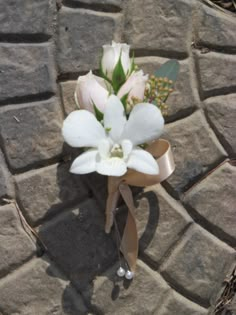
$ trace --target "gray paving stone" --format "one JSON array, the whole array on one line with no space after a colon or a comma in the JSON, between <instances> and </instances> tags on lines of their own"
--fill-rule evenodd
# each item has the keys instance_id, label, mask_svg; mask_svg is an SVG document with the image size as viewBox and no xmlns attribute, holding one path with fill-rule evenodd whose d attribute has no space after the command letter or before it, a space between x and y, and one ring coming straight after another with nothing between
<instances>
[{"instance_id":1,"label":"gray paving stone","mask_svg":"<svg viewBox=\"0 0 236 315\"><path fill-rule=\"evenodd\" d=\"M17 266L22 264L32 256L35 252L35 246L33 242L29 237L22 227L20 219L17 213L17 210L13 204L11 204L0 207L0 263L0 277L2 277L13 270Z\"/></svg>"},{"instance_id":2,"label":"gray paving stone","mask_svg":"<svg viewBox=\"0 0 236 315\"><path fill-rule=\"evenodd\" d=\"M201 92L203 97L215 96L215 93L220 94L224 94L223 91L231 91L232 87L236 89L236 73L234 70L236 66L236 56L234 55L225 54L213 52L209 52L205 54L202 54L198 52L195 52L196 62L198 70Z\"/></svg>"},{"instance_id":3,"label":"gray paving stone","mask_svg":"<svg viewBox=\"0 0 236 315\"><path fill-rule=\"evenodd\" d=\"M210 128L209 128L203 115L200 111L198 111L188 117L165 126L165 130L164 137L168 139L172 145L172 148L176 165L176 168L173 174L167 181L172 188L178 193L182 191L199 176L204 173L225 156L226 154L224 150L218 141Z\"/></svg>"},{"instance_id":4,"label":"gray paving stone","mask_svg":"<svg viewBox=\"0 0 236 315\"><path fill-rule=\"evenodd\" d=\"M62 151L63 140L61 134L61 127L63 118L57 98L52 98L46 101L26 104L20 106L16 105L7 106L0 109L0 135L3 140L4 150L6 153L6 157L12 169L20 169L28 166L36 162L41 162L59 155Z\"/></svg>"},{"instance_id":5,"label":"gray paving stone","mask_svg":"<svg viewBox=\"0 0 236 315\"><path fill-rule=\"evenodd\" d=\"M166 120L179 118L181 115L185 115L190 112L194 110L198 105L198 101L194 94L195 94L195 87L192 86L191 81L191 68L189 59L185 59L187 60L180 61L180 71L175 85L175 89L173 93L169 97L167 101L168 108L168 112L166 118ZM169 59L157 57L141 57L135 59L136 64L146 73L151 75L162 65Z\"/></svg>"},{"instance_id":6,"label":"gray paving stone","mask_svg":"<svg viewBox=\"0 0 236 315\"><path fill-rule=\"evenodd\" d=\"M166 255L169 250L178 240L183 231L192 221L182 206L168 195L160 185L157 185L146 188L143 193L137 196L136 202L138 206L135 212L137 220L136 219L140 240L140 251L143 253L158 265L161 259Z\"/></svg>"},{"instance_id":7,"label":"gray paving stone","mask_svg":"<svg viewBox=\"0 0 236 315\"><path fill-rule=\"evenodd\" d=\"M43 44L0 44L0 102L2 102L9 98L9 103L14 100L20 97L25 97L29 95L34 95L46 93L54 93L56 88L55 81L55 76L54 63L52 53L52 48L50 44Z\"/></svg>"},{"instance_id":8,"label":"gray paving stone","mask_svg":"<svg viewBox=\"0 0 236 315\"><path fill-rule=\"evenodd\" d=\"M4 157L0 149L0 204L3 197L12 197L14 196L14 192L13 183L10 173L7 168Z\"/></svg>"},{"instance_id":9,"label":"gray paving stone","mask_svg":"<svg viewBox=\"0 0 236 315\"><path fill-rule=\"evenodd\" d=\"M87 297L92 303L94 305L104 314L111 315L109 314L120 315L126 314L133 315L139 315L143 314L148 315L154 314L155 310L159 307L168 292L169 288L163 279L156 273L150 269L142 262L138 260L137 270L133 282L129 283L119 279L116 275L117 265L107 272L95 280L93 289L89 292L87 292Z\"/></svg>"},{"instance_id":10,"label":"gray paving stone","mask_svg":"<svg viewBox=\"0 0 236 315\"><path fill-rule=\"evenodd\" d=\"M208 176L201 182L196 186L185 196L184 201L186 204L195 210L203 217L214 226L222 230L225 234L230 236L231 240L236 244L236 232L235 228L236 224L236 212L235 208L236 200L235 188L236 182L236 168L227 163L225 163L220 167L216 169L213 173Z\"/></svg>"},{"instance_id":11,"label":"gray paving stone","mask_svg":"<svg viewBox=\"0 0 236 315\"><path fill-rule=\"evenodd\" d=\"M35 0L21 0L21 4L19 6L19 1L15 0L10 1L1 1L0 6L0 19L1 29L0 33L3 34L51 34L52 30L52 17L53 11L52 9L53 5L53 1L43 0L39 1Z\"/></svg>"},{"instance_id":12,"label":"gray paving stone","mask_svg":"<svg viewBox=\"0 0 236 315\"><path fill-rule=\"evenodd\" d=\"M188 231L183 239L175 249L161 268L161 270L168 278L173 283L175 283L197 299L201 299L202 303L210 306L210 300L214 299L216 292L218 293L220 287L228 271L235 259L235 250L219 240L205 230L198 226L194 226L191 230Z\"/></svg>"},{"instance_id":13,"label":"gray paving stone","mask_svg":"<svg viewBox=\"0 0 236 315\"><path fill-rule=\"evenodd\" d=\"M234 17L214 8L211 8L199 2L197 12L195 19L196 23L195 28L195 37L196 35L195 41L197 45L202 45L218 47L224 49L222 50L229 48L236 47L236 37L235 33L236 23Z\"/></svg>"},{"instance_id":14,"label":"gray paving stone","mask_svg":"<svg viewBox=\"0 0 236 315\"><path fill-rule=\"evenodd\" d=\"M148 49L152 50L169 51L187 54L191 41L191 27L193 11L195 5L195 1L191 1L179 0L178 3L174 0L167 1L163 0L149 0L145 1L145 9L142 0L131 0L127 2L125 26L125 38L128 43L132 45L132 48L144 50Z\"/></svg>"},{"instance_id":15,"label":"gray paving stone","mask_svg":"<svg viewBox=\"0 0 236 315\"><path fill-rule=\"evenodd\" d=\"M84 200L87 196L87 191L82 182L80 176L69 173L70 163L64 163L62 164L57 164L37 170L33 170L15 177L17 188L17 196L20 202L31 222L34 224L40 220L76 203L76 202Z\"/></svg>"},{"instance_id":16,"label":"gray paving stone","mask_svg":"<svg viewBox=\"0 0 236 315\"><path fill-rule=\"evenodd\" d=\"M206 315L208 314L208 310L192 302L176 292L172 290L171 290L167 299L166 300L157 312L155 312L155 315L170 315L174 314L179 315Z\"/></svg>"},{"instance_id":17,"label":"gray paving stone","mask_svg":"<svg viewBox=\"0 0 236 315\"><path fill-rule=\"evenodd\" d=\"M102 215L94 201L90 199L83 203L73 210L69 210L52 221L40 228L39 229L39 234L51 254L61 268L67 275L76 287L82 290L97 276L117 260L117 251L111 235L104 234L104 215Z\"/></svg>"},{"instance_id":18,"label":"gray paving stone","mask_svg":"<svg viewBox=\"0 0 236 315\"><path fill-rule=\"evenodd\" d=\"M236 133L234 128L236 119L236 109L235 105L236 101L236 94L230 94L228 95L224 95L207 99L205 102L205 108L207 116L210 122L213 127L215 132L220 140L223 144L227 151L231 154L236 154Z\"/></svg>"},{"instance_id":19,"label":"gray paving stone","mask_svg":"<svg viewBox=\"0 0 236 315\"><path fill-rule=\"evenodd\" d=\"M35 259L13 274L0 282L0 289L1 293L0 298L0 304L4 314L11 315L15 314L20 315L82 315L89 314L80 296L73 290L68 281L60 273L52 263L42 259Z\"/></svg>"},{"instance_id":20,"label":"gray paving stone","mask_svg":"<svg viewBox=\"0 0 236 315\"><path fill-rule=\"evenodd\" d=\"M58 52L57 59L60 72L71 73L75 73L79 71L88 71L91 69L99 69L99 58L101 57L103 44L111 43L112 39L118 41L120 40L121 14L104 13L80 9L72 9L64 7L60 11L58 18L59 32L59 36L57 45L58 47Z\"/></svg>"},{"instance_id":21,"label":"gray paving stone","mask_svg":"<svg viewBox=\"0 0 236 315\"><path fill-rule=\"evenodd\" d=\"M76 105L74 95L77 81L76 80L72 80L70 81L62 82L60 83L60 87L63 105L64 105L64 109L67 116L70 112L71 112L78 109L78 106Z\"/></svg>"},{"instance_id":22,"label":"gray paving stone","mask_svg":"<svg viewBox=\"0 0 236 315\"><path fill-rule=\"evenodd\" d=\"M124 0L74 0L76 4L76 2L77 2L85 4L98 5L103 5L105 9L107 5L108 9L109 7L109 5L114 5L119 7L123 5L122 4L126 1Z\"/></svg>"}]
</instances>

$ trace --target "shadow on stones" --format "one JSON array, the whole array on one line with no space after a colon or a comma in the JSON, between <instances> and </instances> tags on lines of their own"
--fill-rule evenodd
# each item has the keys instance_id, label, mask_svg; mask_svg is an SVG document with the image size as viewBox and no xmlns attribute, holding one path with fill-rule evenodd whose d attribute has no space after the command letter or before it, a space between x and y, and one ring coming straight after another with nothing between
<instances>
[{"instance_id":1,"label":"shadow on stones","mask_svg":"<svg viewBox=\"0 0 236 315\"><path fill-rule=\"evenodd\" d=\"M62 305L64 313L72 315L87 314L102 314L93 301L94 291L99 289L99 285L94 288L93 280L102 275L104 276L102 281L109 281L112 290L107 298L113 301L119 299L121 291L128 289L132 282L125 279L119 279L116 275L116 269L110 273L105 272L115 266L119 267L118 260L118 253L116 245L116 235L113 228L112 232L109 236L104 232L105 214L105 209L101 209L107 196L107 188L103 189L107 178L97 174L89 174L81 176L80 182L90 182L91 190L87 184L87 189L89 192L87 199L72 206L67 206L50 220L41 225L38 232L39 236L46 248L43 259L49 257L51 263L47 270L47 274L51 277L56 277L70 282L66 284L62 297ZM159 215L159 211L158 200L154 192L150 192L142 193L141 189L134 188L133 193L135 197L135 202L137 206L139 197L147 199L149 212L143 232L140 238L140 249L143 250L148 246L152 239L158 225ZM127 213L127 209L121 200L118 205L117 220L121 235L125 225ZM58 183L62 204L66 201L65 186L68 182L61 178L60 165L58 167ZM80 295L89 311L81 310L79 312L78 299L80 302ZM137 209L137 221L139 217L139 212L143 209ZM55 267L60 270L60 277L58 272L54 272ZM69 189L73 189L72 184ZM75 298L71 299L74 294ZM78 300L74 305L74 301Z\"/></svg>"}]
</instances>

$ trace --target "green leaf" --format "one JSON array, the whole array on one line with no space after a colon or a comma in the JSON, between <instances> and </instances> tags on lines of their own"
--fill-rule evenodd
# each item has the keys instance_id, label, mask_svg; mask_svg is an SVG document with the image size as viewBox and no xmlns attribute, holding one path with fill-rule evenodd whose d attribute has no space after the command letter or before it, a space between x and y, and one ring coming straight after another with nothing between
<instances>
[{"instance_id":1,"label":"green leaf","mask_svg":"<svg viewBox=\"0 0 236 315\"><path fill-rule=\"evenodd\" d=\"M103 120L104 114L98 109L94 103L93 104L95 115L96 117L99 122Z\"/></svg>"},{"instance_id":2,"label":"green leaf","mask_svg":"<svg viewBox=\"0 0 236 315\"><path fill-rule=\"evenodd\" d=\"M123 67L121 61L121 54L119 58L119 59L113 71L112 80L112 85L115 93L116 95L119 89L126 80L126 75L125 75Z\"/></svg>"},{"instance_id":3,"label":"green leaf","mask_svg":"<svg viewBox=\"0 0 236 315\"><path fill-rule=\"evenodd\" d=\"M126 113L127 103L127 101L129 93L128 93L124 95L123 95L121 99L120 100L122 103L124 107Z\"/></svg>"},{"instance_id":4,"label":"green leaf","mask_svg":"<svg viewBox=\"0 0 236 315\"><path fill-rule=\"evenodd\" d=\"M163 64L154 74L157 77L168 78L168 80L173 80L173 85L177 78L180 66L178 61L173 59L174 60L170 60Z\"/></svg>"}]
</instances>

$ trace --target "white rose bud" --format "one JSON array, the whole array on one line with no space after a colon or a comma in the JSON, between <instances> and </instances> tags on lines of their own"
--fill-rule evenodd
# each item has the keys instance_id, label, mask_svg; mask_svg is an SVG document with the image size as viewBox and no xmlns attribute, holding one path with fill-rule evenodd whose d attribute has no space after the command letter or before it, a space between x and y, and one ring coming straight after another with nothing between
<instances>
[{"instance_id":1,"label":"white rose bud","mask_svg":"<svg viewBox=\"0 0 236 315\"><path fill-rule=\"evenodd\" d=\"M132 98L135 98L141 101L144 99L144 95L146 83L148 79L148 75L144 75L143 71L141 70L140 70L136 72L133 72L127 80L121 87L118 92L117 95L120 99L125 95L128 94L128 98L127 99L128 101L132 101Z\"/></svg>"},{"instance_id":2,"label":"white rose bud","mask_svg":"<svg viewBox=\"0 0 236 315\"><path fill-rule=\"evenodd\" d=\"M101 63L102 65L102 69L105 75L111 80L112 80L112 76L113 72L114 69L117 64L120 57L121 55L121 63L125 74L126 76L131 67L131 60L129 56L130 46L126 44L116 43L112 40L112 45L104 45L103 48L103 54Z\"/></svg>"},{"instance_id":3,"label":"white rose bud","mask_svg":"<svg viewBox=\"0 0 236 315\"><path fill-rule=\"evenodd\" d=\"M109 92L108 89L110 89L109 83L100 77L96 76L92 74L92 70L89 73L83 76L80 76L78 79L74 96L75 96L75 100L77 105L80 109L85 109L94 113L94 105L100 110L98 111L104 112L104 110L107 100L109 96Z\"/></svg>"}]
</instances>

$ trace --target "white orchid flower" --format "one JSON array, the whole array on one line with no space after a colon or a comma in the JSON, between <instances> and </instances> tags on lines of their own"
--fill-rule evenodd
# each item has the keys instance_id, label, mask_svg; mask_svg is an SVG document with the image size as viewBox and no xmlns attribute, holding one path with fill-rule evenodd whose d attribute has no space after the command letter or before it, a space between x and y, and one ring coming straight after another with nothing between
<instances>
[{"instance_id":1,"label":"white orchid flower","mask_svg":"<svg viewBox=\"0 0 236 315\"><path fill-rule=\"evenodd\" d=\"M90 149L76 158L72 164L70 171L76 174L84 174L96 171L101 174L111 176L121 176L125 174L128 168L144 173L154 175L159 173L158 165L152 155L138 146L138 145L149 142L158 138L162 132L164 125L164 120L160 111L156 106L148 103L137 104L131 112L128 121L125 115L124 108L121 102L117 96L111 95L108 100L104 113L104 127L91 112L84 110L74 111L65 119L62 130L63 137L68 144L73 147L90 147Z\"/></svg>"}]
</instances>

